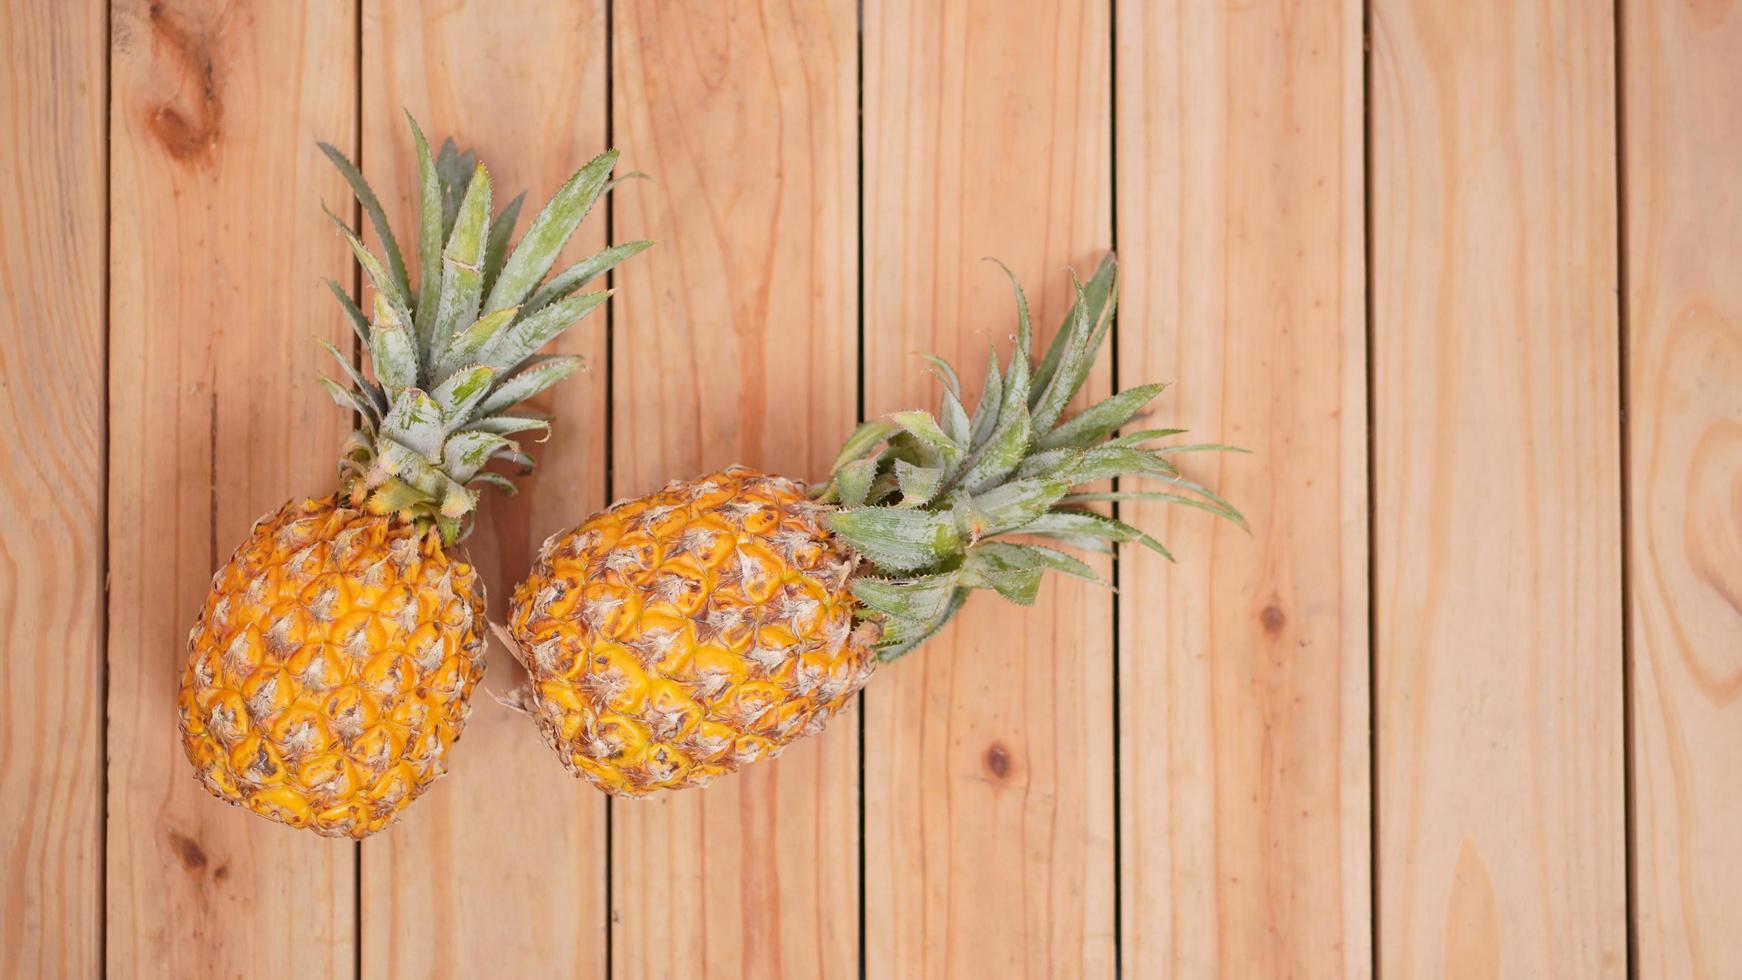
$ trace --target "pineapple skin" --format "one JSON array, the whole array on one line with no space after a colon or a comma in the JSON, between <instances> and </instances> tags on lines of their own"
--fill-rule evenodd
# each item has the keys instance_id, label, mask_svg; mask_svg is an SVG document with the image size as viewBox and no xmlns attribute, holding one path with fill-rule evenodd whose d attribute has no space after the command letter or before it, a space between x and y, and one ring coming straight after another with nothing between
<instances>
[{"instance_id":1,"label":"pineapple skin","mask_svg":"<svg viewBox=\"0 0 1742 980\"><path fill-rule=\"evenodd\" d=\"M332 496L292 501L260 519L229 561L218 571L189 640L187 660L181 674L177 716L184 749L205 788L220 798L272 819L330 837L362 838L382 829L445 772L447 753L462 732L472 692L484 672L485 596L472 566L445 553L438 533L395 517L369 514Z\"/></svg>"},{"instance_id":2,"label":"pineapple skin","mask_svg":"<svg viewBox=\"0 0 1742 980\"><path fill-rule=\"evenodd\" d=\"M516 589L510 607L510 631L531 677L528 702L543 736L571 771L614 795L641 796L658 790L696 786L779 752L793 740L819 732L867 681L874 667L875 627L854 627L858 601L847 585L859 559L823 523L833 508L815 503L792 480L734 467L617 504L546 542L531 573Z\"/></svg>"}]
</instances>

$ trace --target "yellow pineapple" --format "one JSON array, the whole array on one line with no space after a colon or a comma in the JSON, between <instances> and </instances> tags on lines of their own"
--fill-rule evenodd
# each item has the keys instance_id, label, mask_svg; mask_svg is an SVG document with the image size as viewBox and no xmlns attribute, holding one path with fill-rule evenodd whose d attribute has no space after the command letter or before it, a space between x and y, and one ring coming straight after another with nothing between
<instances>
[{"instance_id":1,"label":"yellow pineapple","mask_svg":"<svg viewBox=\"0 0 1742 980\"><path fill-rule=\"evenodd\" d=\"M257 522L248 538L216 575L192 632L180 686L178 724L185 752L209 792L255 813L328 836L362 837L382 829L444 772L449 748L460 736L484 663L484 590L457 546L470 530L481 486L513 491L509 477L483 468L496 459L529 471L532 461L509 436L548 430L548 421L513 407L579 368L576 356L535 356L536 351L605 301L606 293L580 291L588 282L648 245L642 241L606 249L545 280L557 255L608 183L616 153L602 154L565 182L512 250L507 247L522 199L516 198L492 221L489 173L449 141L435 157L413 121L421 193L417 292L377 199L349 160L327 144L321 147L346 177L383 242L384 265L339 223L375 290L372 322L331 282L366 351L374 378L355 369L346 353L326 344L349 378L349 387L322 379L341 406L356 411L362 423L343 446L336 494L291 502Z\"/></svg>"},{"instance_id":2,"label":"yellow pineapple","mask_svg":"<svg viewBox=\"0 0 1742 980\"><path fill-rule=\"evenodd\" d=\"M1109 255L1076 300L1040 365L1031 364L1029 314L1019 286L1017 350L1002 372L994 356L980 401L970 417L953 367L930 357L945 390L939 414L908 410L862 426L847 440L827 482L814 487L735 467L618 504L545 542L534 568L512 595L508 640L531 677L518 698L568 768L610 793L637 796L660 789L694 786L776 753L793 740L816 732L863 686L877 663L904 655L942 628L975 588L990 588L1017 604L1030 604L1049 569L1099 582L1091 566L1043 541L1103 551L1128 541L1168 554L1149 534L1085 506L1095 502L1146 498L1186 504L1241 522L1234 507L1179 472L1167 457L1185 451L1231 449L1220 445L1151 445L1182 430L1148 429L1115 436L1163 387L1133 387L1068 418L1064 411L1085 381L1109 325L1115 293L1115 264ZM1075 492L1079 485L1132 475L1163 484L1161 491Z\"/></svg>"}]
</instances>

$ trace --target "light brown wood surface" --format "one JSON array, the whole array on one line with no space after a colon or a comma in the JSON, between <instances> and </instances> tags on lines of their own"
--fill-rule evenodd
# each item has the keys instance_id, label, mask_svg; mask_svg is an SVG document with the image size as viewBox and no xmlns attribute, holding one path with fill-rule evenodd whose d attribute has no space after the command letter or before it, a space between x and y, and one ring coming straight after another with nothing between
<instances>
[{"instance_id":1,"label":"light brown wood surface","mask_svg":"<svg viewBox=\"0 0 1742 980\"><path fill-rule=\"evenodd\" d=\"M313 338L348 344L350 332L319 278L348 268L347 248L311 200L344 201L345 183L309 145L317 136L351 149L356 121L353 9L346 3L248 5L122 2L112 10L110 368L107 884L107 969L112 976L280 976L344 974L353 969L355 846L253 818L210 796L197 782L175 736L174 698L188 632L213 575L258 517L292 497L330 493L335 453L350 423L315 382L327 359Z\"/></svg>"},{"instance_id":2,"label":"light brown wood surface","mask_svg":"<svg viewBox=\"0 0 1742 980\"><path fill-rule=\"evenodd\" d=\"M0 976L1230 977L1729 977L1740 973L1742 569L1742 9L1732 2L942 0L938 2L204 0L10 1L2 5L0 408L11 458L0 488ZM541 402L559 421L520 497L491 497L469 549L499 610L541 540L607 502L736 461L814 480L858 419L936 403L920 350L952 357L977 393L988 346L1009 353L1016 315L1000 257L1026 286L1043 342L1102 251L1121 253L1121 313L1088 393L1168 380L1147 421L1255 451L1183 461L1247 512L1251 535L1196 511L1127 502L1120 515L1159 532L1180 563L1129 548L1099 566L1120 590L1050 580L1027 610L983 594L924 651L884 669L824 736L706 790L612 803L565 772L529 723L481 693L447 778L385 835L355 846L276 826L223 806L199 788L173 735L175 679L201 595L252 521L294 494L326 493L347 419L312 381L328 367L314 337L352 343L322 277L357 285L355 265L318 205L355 217L349 191L313 141L355 153L409 242L412 152L401 109L484 156L502 202L525 188L534 205L607 144L652 179L620 186L568 250L645 237L661 244L621 269L612 305L562 341L591 367ZM493 649L488 689L512 688L519 668Z\"/></svg>"},{"instance_id":3,"label":"light brown wood surface","mask_svg":"<svg viewBox=\"0 0 1742 980\"><path fill-rule=\"evenodd\" d=\"M729 10L708 4L618 4L614 17L614 137L628 164L654 176L620 187L615 215L618 238L650 238L660 243L620 274L613 345L613 496L627 497L737 462L804 480L820 478L855 421L856 315L855 20L851 2L830 1ZM793 746L778 759L709 787L613 803L612 964L618 976L850 977L858 971L858 717L848 710L821 737Z\"/></svg>"},{"instance_id":4,"label":"light brown wood surface","mask_svg":"<svg viewBox=\"0 0 1742 980\"><path fill-rule=\"evenodd\" d=\"M1461 4L1382 2L1372 10L1371 216L1372 220L1376 765L1379 965L1382 973L1402 975L1619 977L1627 970L1622 678L1614 35L1607 3L1531 8L1498 0Z\"/></svg>"},{"instance_id":5,"label":"light brown wood surface","mask_svg":"<svg viewBox=\"0 0 1742 980\"><path fill-rule=\"evenodd\" d=\"M500 645L492 643L487 674L446 779L389 834L362 844L360 941L363 973L372 976L600 976L605 970L605 805L603 796L569 776L539 738L530 719L497 703L488 692L507 693L525 674ZM451 135L489 168L497 211L523 189L528 194L517 229L523 231L548 197L580 166L606 148L605 21L603 2L524 0L473 6L369 1L363 8L363 170L396 222L398 242L416 242L416 158L404 110L416 115L434 146ZM488 587L491 616L502 622L508 595L546 537L579 521L605 504L605 315L600 311L564 335L552 349L585 356L589 370L535 400L554 419L551 439L528 447L540 464L513 498L486 490L478 529L464 545ZM557 261L558 269L604 246L607 209L598 206Z\"/></svg>"},{"instance_id":6,"label":"light brown wood surface","mask_svg":"<svg viewBox=\"0 0 1742 980\"><path fill-rule=\"evenodd\" d=\"M0 46L10 66L0 77L0 212L8 216L0 226L0 378L0 445L9 463L0 474L0 694L0 892L0 976L81 976L99 971L102 928L102 740L104 519L105 187L107 68L103 3L35 0L0 9Z\"/></svg>"},{"instance_id":7,"label":"light brown wood surface","mask_svg":"<svg viewBox=\"0 0 1742 980\"><path fill-rule=\"evenodd\" d=\"M1737 58L1742 51L1742 12L1733 5L1630 5L1623 26L1627 318L1631 639L1637 955L1640 976L1718 978L1742 974L1736 894L1742 875L1742 842L1736 834L1742 803L1742 546L1742 176L1742 114L1735 109Z\"/></svg>"},{"instance_id":8,"label":"light brown wood surface","mask_svg":"<svg viewBox=\"0 0 1742 980\"><path fill-rule=\"evenodd\" d=\"M980 596L920 652L879 671L866 695L865 810L867 964L871 976L1108 976L1115 960L1111 593L1080 581L1049 581L1034 606L1018 610L992 595ZM1017 322L1011 285L986 256L1002 259L1025 286L1043 344L1072 300L1068 266L1086 278L1112 243L1108 7L1074 0L1035 0L1021 3L898 3L867 5L864 29L864 339L866 415L935 405L939 390L915 352L933 352L959 365L969 391L979 392L989 346L1007 357ZM1109 376L1104 359L1087 390L1105 395Z\"/></svg>"},{"instance_id":9,"label":"light brown wood surface","mask_svg":"<svg viewBox=\"0 0 1742 980\"><path fill-rule=\"evenodd\" d=\"M1362 201L1361 6L1355 3L1225 9L1205 3L1118 4L1118 244L1123 257L1118 370L1121 387L1159 379L1175 384L1155 404L1156 421L1250 448L1254 456L1198 456L1184 463L1187 473L1239 502L1253 533L1195 511L1149 503L1123 506L1123 518L1156 531L1181 560L1177 566L1141 548L1126 551L1119 565L1120 810L1123 965L1130 976L1329 977L1371 973L1370 909L1365 364Z\"/></svg>"}]
</instances>

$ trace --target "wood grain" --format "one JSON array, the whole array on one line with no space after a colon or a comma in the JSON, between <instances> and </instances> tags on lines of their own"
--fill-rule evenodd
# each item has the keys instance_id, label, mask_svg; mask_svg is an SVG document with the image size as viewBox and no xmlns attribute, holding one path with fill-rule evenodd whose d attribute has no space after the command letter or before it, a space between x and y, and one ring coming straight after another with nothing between
<instances>
[{"instance_id":1,"label":"wood grain","mask_svg":"<svg viewBox=\"0 0 1742 980\"><path fill-rule=\"evenodd\" d=\"M0 45L10 63L0 83L0 212L0 269L4 269L0 314L0 450L8 462L0 477L0 650L0 971L6 977L90 976L101 970L102 707L104 366L106 25L103 3L29 0L0 9Z\"/></svg>"},{"instance_id":2,"label":"wood grain","mask_svg":"<svg viewBox=\"0 0 1742 980\"><path fill-rule=\"evenodd\" d=\"M1742 47L1742 11L1734 4L1628 4L1623 32L1629 376L1630 576L1637 956L1640 975L1715 978L1742 975L1742 910L1734 899L1742 868L1742 844L1736 834L1742 799L1742 556L1742 224L1742 107L1738 101L1736 58Z\"/></svg>"},{"instance_id":3,"label":"wood grain","mask_svg":"<svg viewBox=\"0 0 1742 980\"><path fill-rule=\"evenodd\" d=\"M13 461L0 484L0 976L607 975L636 976L1110 976L1348 976L1621 976L1631 951L1641 977L1742 976L1734 882L1742 875L1742 577L1742 123L1735 83L1742 10L1734 0L1591 2L993 0L697 4L614 2L16 0L0 12L0 126L2 430ZM312 381L326 367L314 338L351 339L320 278L355 273L317 204L348 212L350 193L312 141L354 151L410 241L411 151L400 107L482 153L499 189L540 198L615 135L627 168L653 174L616 192L614 237L661 241L620 275L612 342L596 319L562 342L594 366L545 399L559 423L521 497L491 499L470 548L497 610L543 537L619 497L734 461L816 478L860 411L872 416L936 401L917 350L955 358L974 389L989 345L1008 351L1014 304L989 254L1011 264L1048 335L1070 298L1063 267L1087 271L1117 236L1122 262L1120 324L1092 390L1171 380L1155 418L1256 452L1189 464L1248 512L1252 537L1197 512L1127 504L1122 516L1161 532L1181 563L1123 552L1118 596L1055 580L1026 611L981 595L943 636L874 679L861 706L782 758L702 791L614 805L567 775L527 723L481 693L450 779L360 850L234 812L199 789L173 736L174 683L198 600L251 521L293 494L324 493L347 421ZM1362 145L1362 6L1370 7L1369 145ZM489 688L508 689L519 671L493 650ZM1632 742L1623 745L1623 665L1631 662ZM601 210L569 252L606 241ZM1632 762L1633 852L1623 816Z\"/></svg>"},{"instance_id":4,"label":"wood grain","mask_svg":"<svg viewBox=\"0 0 1742 980\"><path fill-rule=\"evenodd\" d=\"M865 772L867 962L870 976L1107 976L1114 966L1112 597L1081 582L1048 581L1034 607L1017 610L991 594L976 596L949 628L902 662L880 671L867 690ZM1002 258L1025 286L1045 342L1071 301L1067 265L1086 275L1110 245L1111 131L1109 5L1076 0L867 4L864 27L864 336L867 415L936 404L937 388L913 353L930 351L958 363L970 388L977 391L990 345L1007 354L1016 321L1010 285L985 256ZM1103 365L1090 382L1091 394L1106 391L1109 373Z\"/></svg>"},{"instance_id":5,"label":"wood grain","mask_svg":"<svg viewBox=\"0 0 1742 980\"><path fill-rule=\"evenodd\" d=\"M1123 506L1121 515L1167 540L1179 565L1136 547L1120 555L1119 658L1123 965L1130 976L1346 977L1370 975L1366 457L1362 199L1361 4L1121 3L1118 7L1118 233L1122 262L1118 368L1121 387L1157 380L1175 381L1148 423L1188 427L1195 441L1238 443L1255 455L1189 458L1186 471L1237 503L1254 533L1196 511L1156 504Z\"/></svg>"},{"instance_id":6,"label":"wood grain","mask_svg":"<svg viewBox=\"0 0 1742 980\"><path fill-rule=\"evenodd\" d=\"M122 0L113 9L111 332L109 534L111 557L109 616L108 972L117 976L239 976L346 975L352 972L355 846L271 823L222 804L199 787L175 737L173 701L187 634L212 575L258 516L295 495L330 491L336 453L349 422L314 381L327 368L314 336L348 344L350 333L319 277L350 274L351 259L318 208L318 200L343 201L347 188L312 143L317 136L350 148L355 127L354 9L348 3L248 4Z\"/></svg>"},{"instance_id":7,"label":"wood grain","mask_svg":"<svg viewBox=\"0 0 1742 980\"><path fill-rule=\"evenodd\" d=\"M661 243L621 275L614 334L614 495L629 496L736 462L808 479L821 477L855 420L855 12L851 2L829 3L749 6L617 4L614 17L615 136L626 157L654 178L623 186L616 207L617 234ZM613 803L615 972L621 976L849 977L858 970L857 712L838 716L825 733L707 789Z\"/></svg>"},{"instance_id":8,"label":"wood grain","mask_svg":"<svg viewBox=\"0 0 1742 980\"><path fill-rule=\"evenodd\" d=\"M480 690L448 779L409 812L393 832L363 844L361 934L364 973L372 976L603 976L605 968L605 797L568 775L529 721ZM522 189L528 192L518 230L524 231L550 194L577 168L606 148L605 23L603 0L521 0L483 5L367 1L363 21L363 161L366 174L394 218L396 238L407 248L416 241L416 158L402 108L416 116L434 144L451 135L489 167L497 209ZM516 497L486 493L477 530L465 545L488 587L492 616L501 622L508 596L545 537L584 518L605 503L605 316L599 313L567 332L552 348L585 356L590 367L540 398L537 405L555 417L552 438L529 449L541 462ZM605 244L605 207L592 212L558 261L558 269ZM485 687L506 693L525 676L505 650L492 642Z\"/></svg>"},{"instance_id":9,"label":"wood grain","mask_svg":"<svg viewBox=\"0 0 1742 980\"><path fill-rule=\"evenodd\" d=\"M1609 4L1517 5L1496 0L1455 4L1378 0L1372 8L1372 167L1376 673L1380 972L1395 975L1616 977L1626 970L1620 577L1615 138L1612 9Z\"/></svg>"}]
</instances>

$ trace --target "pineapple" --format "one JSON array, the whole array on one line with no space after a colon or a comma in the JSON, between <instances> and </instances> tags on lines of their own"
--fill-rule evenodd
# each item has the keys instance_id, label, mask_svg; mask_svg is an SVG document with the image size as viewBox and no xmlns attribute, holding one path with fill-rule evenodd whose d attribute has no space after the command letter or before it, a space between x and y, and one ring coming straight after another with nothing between
<instances>
[{"instance_id":1,"label":"pineapple","mask_svg":"<svg viewBox=\"0 0 1742 980\"><path fill-rule=\"evenodd\" d=\"M516 697L570 770L612 794L640 796L656 790L694 786L776 753L793 740L817 732L863 686L877 664L903 656L943 628L975 588L990 588L1015 604L1031 604L1047 570L1100 582L1092 567L1052 544L1104 551L1132 541L1171 557L1149 534L1085 506L1102 501L1149 499L1193 506L1244 524L1232 505L1176 470L1169 456L1228 445L1152 445L1182 430L1149 429L1114 435L1163 389L1159 384L1131 388L1067 418L1108 329L1115 295L1115 263L1109 254L1087 286L1075 282L1076 300L1039 366L1032 365L1030 314L1017 285L1017 349L1003 371L993 355L980 401L970 417L955 370L940 358L928 358L945 389L939 414L908 410L863 425L846 441L827 482L808 488L792 480L733 467L618 504L546 542L531 573L514 591L506 639L531 677ZM1160 483L1161 491L1076 492L1079 485L1133 475Z\"/></svg>"},{"instance_id":2,"label":"pineapple","mask_svg":"<svg viewBox=\"0 0 1742 980\"><path fill-rule=\"evenodd\" d=\"M607 299L605 292L581 292L585 284L650 244L639 241L603 250L544 281L560 250L609 183L615 151L596 157L563 185L512 250L507 247L522 199L518 196L492 220L490 174L449 141L435 157L413 120L421 191L417 291L379 203L351 162L326 143L320 146L349 182L382 240L384 265L335 217L375 289L372 323L337 284L329 282L368 353L373 380L328 343L350 384L321 379L337 402L362 419L342 448L336 494L290 502L257 522L247 540L217 573L191 634L178 697L178 726L187 756L210 793L264 816L327 836L361 838L382 829L444 772L449 749L462 733L472 692L484 672L484 587L457 547L469 531L481 488L515 489L509 477L483 468L496 459L529 472L533 462L509 436L548 431L548 421L513 406L574 372L580 359L534 353Z\"/></svg>"}]
</instances>

